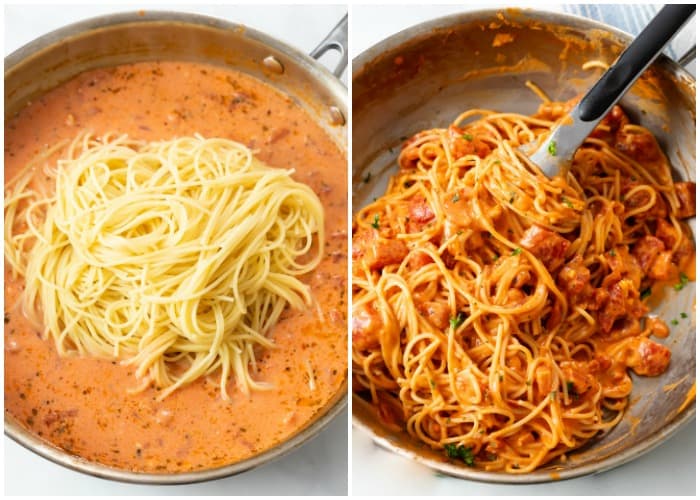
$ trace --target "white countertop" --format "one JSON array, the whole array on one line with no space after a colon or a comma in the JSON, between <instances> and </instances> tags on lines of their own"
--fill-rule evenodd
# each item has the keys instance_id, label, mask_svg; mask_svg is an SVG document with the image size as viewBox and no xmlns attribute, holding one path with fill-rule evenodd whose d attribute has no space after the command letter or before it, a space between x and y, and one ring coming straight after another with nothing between
<instances>
[{"instance_id":1,"label":"white countertop","mask_svg":"<svg viewBox=\"0 0 700 500\"><path fill-rule=\"evenodd\" d=\"M666 442L637 460L605 473L554 483L534 485L496 485L456 479L435 473L420 465L381 449L359 430L353 428L352 441L352 495L467 495L471 496L490 495L631 495L694 495L696 486L696 443L695 420ZM367 6L354 5L351 12L351 58L385 38L401 30L426 20L470 9L461 5L441 6ZM673 47L676 56L680 56L695 40L694 24L686 27ZM641 16L624 16L619 25L625 31L634 32L635 23L643 21ZM580 10L591 17L602 14L597 7ZM480 8L497 8L501 6L480 4ZM562 11L562 7L552 6L547 8ZM569 6L567 12L574 12L573 7ZM695 74L694 65L689 70Z\"/></svg>"},{"instance_id":2,"label":"white countertop","mask_svg":"<svg viewBox=\"0 0 700 500\"><path fill-rule=\"evenodd\" d=\"M298 450L269 464L233 477L199 484L176 486L152 486L125 484L96 478L66 469L40 457L20 446L8 438L4 438L4 475L6 495L279 495L345 495L348 487L347 468L348 419L345 413L333 421L321 434ZM17 5L5 7L5 51L6 55L41 35L70 23L103 14L144 9L174 10L209 15L243 24L267 33L308 54L341 18L348 9L344 6L220 6L164 5L151 7L147 4L135 4L131 6L99 5L63 6L53 5ZM335 66L338 55L329 53L323 60L330 68Z\"/></svg>"}]
</instances>

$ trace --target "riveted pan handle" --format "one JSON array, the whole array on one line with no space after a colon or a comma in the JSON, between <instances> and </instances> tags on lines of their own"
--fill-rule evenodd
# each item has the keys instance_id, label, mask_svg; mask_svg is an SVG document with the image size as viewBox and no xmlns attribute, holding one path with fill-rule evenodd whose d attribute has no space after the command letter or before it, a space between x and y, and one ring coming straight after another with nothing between
<instances>
[{"instance_id":1,"label":"riveted pan handle","mask_svg":"<svg viewBox=\"0 0 700 500\"><path fill-rule=\"evenodd\" d=\"M317 60L329 50L337 50L341 56L340 60L333 72L333 74L339 79L348 64L348 51L347 47L348 31L348 16L347 12L340 21L319 44L316 48L311 51L310 56Z\"/></svg>"},{"instance_id":2,"label":"riveted pan handle","mask_svg":"<svg viewBox=\"0 0 700 500\"><path fill-rule=\"evenodd\" d=\"M679 58L677 62L682 66L686 67L687 66L696 58L696 47L694 44L688 51Z\"/></svg>"}]
</instances>

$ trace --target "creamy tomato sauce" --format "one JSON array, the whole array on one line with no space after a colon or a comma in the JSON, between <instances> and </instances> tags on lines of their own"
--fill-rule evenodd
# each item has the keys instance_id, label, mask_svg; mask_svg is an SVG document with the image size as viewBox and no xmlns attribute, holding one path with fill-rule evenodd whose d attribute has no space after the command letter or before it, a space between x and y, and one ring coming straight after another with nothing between
<instances>
[{"instance_id":1,"label":"creamy tomato sauce","mask_svg":"<svg viewBox=\"0 0 700 500\"><path fill-rule=\"evenodd\" d=\"M187 471L220 466L240 461L270 448L304 428L343 391L347 378L346 279L347 246L346 157L325 133L293 100L248 75L216 67L192 63L152 62L89 71L45 94L5 123L5 179L10 179L28 162L50 144L72 139L82 130L88 129L99 135L112 131L145 140L160 140L194 133L237 140L258 151L257 156L273 166L296 169L295 178L311 186L324 204L326 220L326 256L313 274L304 278L311 286L317 306L301 311L287 309L271 334L277 348L260 352L257 378L274 384L274 390L243 395L230 381L231 402L220 399L217 374L184 387L160 403L155 388L131 395L126 389L138 386L132 368L111 360L57 357L52 341L47 341L27 322L19 304L22 286L5 264L5 410L38 436L74 454L96 462L134 471Z\"/></svg>"}]
</instances>

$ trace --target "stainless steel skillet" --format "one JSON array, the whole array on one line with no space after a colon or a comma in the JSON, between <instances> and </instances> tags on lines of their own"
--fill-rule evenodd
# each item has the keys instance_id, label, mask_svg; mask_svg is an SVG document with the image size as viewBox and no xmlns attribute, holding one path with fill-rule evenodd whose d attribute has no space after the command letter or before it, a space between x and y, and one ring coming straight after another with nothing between
<instances>
[{"instance_id":1,"label":"stainless steel skillet","mask_svg":"<svg viewBox=\"0 0 700 500\"><path fill-rule=\"evenodd\" d=\"M582 62L595 59L610 63L632 37L606 25L573 16L527 10L473 12L440 18L404 30L365 51L353 61L353 206L355 210L383 192L403 139L423 129L446 125L465 109L482 108L529 113L535 112L539 101L525 85L527 79L537 83L554 99L568 99L588 88L599 74L581 69ZM446 474L475 480L504 483L535 483L575 477L616 467L654 448L695 416L695 288L688 287L670 296L654 311L669 321L686 311L693 320L674 327L667 344L673 351L670 371L657 378L636 378L631 405L623 421L612 432L569 456L566 463L557 462L525 476L489 473L449 463L443 455L417 445L401 433L391 433L378 423L373 412L359 397L353 397L353 425L368 434L380 445ZM636 84L622 103L634 121L651 129L670 158L677 179L695 180L695 79L682 68L664 56ZM498 33L511 34L512 42L496 43ZM695 220L689 221L695 232Z\"/></svg>"},{"instance_id":2,"label":"stainless steel skillet","mask_svg":"<svg viewBox=\"0 0 700 500\"><path fill-rule=\"evenodd\" d=\"M248 73L288 95L307 111L335 142L342 151L347 151L347 90L336 77L342 73L344 66L340 64L333 75L314 59L262 32L216 18L171 12L132 12L98 17L64 27L39 38L17 50L5 59L5 119L11 116L29 101L82 72L98 67L158 59L202 62L229 67ZM137 483L160 484L190 483L229 476L269 462L296 449L319 433L347 407L346 388L341 388L310 424L288 440L269 450L242 462L219 468L179 474L150 474L130 472L89 462L50 445L29 432L10 416L5 415L5 433L20 444L54 462L75 470L100 477ZM343 19L319 45L314 53L317 58L330 48L346 53L347 19Z\"/></svg>"}]
</instances>

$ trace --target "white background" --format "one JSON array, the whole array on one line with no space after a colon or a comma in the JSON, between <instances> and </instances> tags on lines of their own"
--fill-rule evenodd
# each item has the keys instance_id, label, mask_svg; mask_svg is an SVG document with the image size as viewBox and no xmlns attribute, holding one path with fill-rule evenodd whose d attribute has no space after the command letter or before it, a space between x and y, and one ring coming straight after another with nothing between
<instances>
[{"instance_id":1,"label":"white background","mask_svg":"<svg viewBox=\"0 0 700 500\"><path fill-rule=\"evenodd\" d=\"M697 440L694 421L662 445L635 461L606 473L554 483L535 485L495 485L456 479L439 475L417 464L379 448L359 430L354 428L352 438L352 491L354 495L380 495L384 494L405 495L460 495L469 496L492 495L524 496L537 495L650 495L695 495L696 481L695 444ZM382 7L354 5L351 12L351 57L355 57L379 41L401 30L426 20L457 12L469 11L469 6L412 6L406 9L399 6ZM498 5L480 3L479 8L497 8ZM690 43L694 43L695 33L691 30ZM559 11L557 6L539 7Z\"/></svg>"},{"instance_id":2,"label":"white background","mask_svg":"<svg viewBox=\"0 0 700 500\"><path fill-rule=\"evenodd\" d=\"M348 487L347 473L348 421L345 412L329 425L321 434L298 450L274 462L230 478L191 485L175 486L132 485L100 479L74 472L52 463L28 451L8 438L4 438L5 495L294 495L345 495ZM308 54L336 24L348 9L343 6L198 6L178 5L171 7L160 6L152 8L206 14L246 25L264 32ZM132 6L89 5L75 6L31 5L5 7L5 55L41 35L70 23L98 15L120 11L149 10L149 4L136 4ZM337 55L329 52L323 59L330 67L335 67Z\"/></svg>"}]
</instances>

